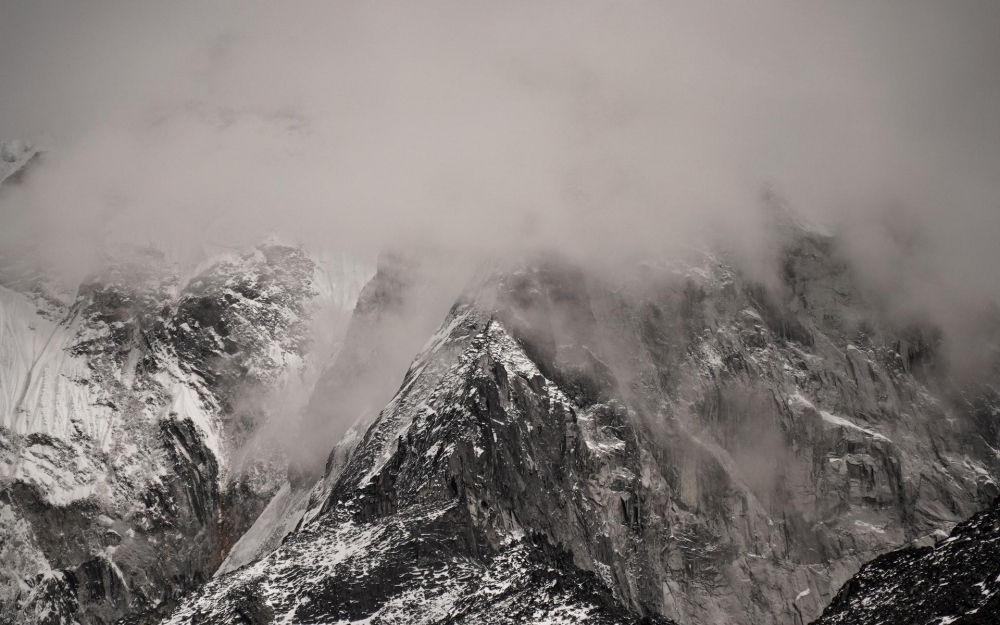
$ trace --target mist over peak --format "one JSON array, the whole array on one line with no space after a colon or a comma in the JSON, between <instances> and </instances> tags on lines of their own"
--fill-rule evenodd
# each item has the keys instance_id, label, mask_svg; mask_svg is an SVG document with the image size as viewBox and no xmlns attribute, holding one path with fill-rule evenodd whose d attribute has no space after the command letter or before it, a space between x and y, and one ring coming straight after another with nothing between
<instances>
[{"instance_id":1,"label":"mist over peak","mask_svg":"<svg viewBox=\"0 0 1000 625\"><path fill-rule=\"evenodd\" d=\"M125 3L107 0L0 2L0 623L484 623L800 625L824 616L845 623L904 588L932 579L942 593L900 593L885 616L894 623L954 621L960 613L1000 621L995 527L1000 489L1000 227L1000 4L993 0L642 2L463 2Z\"/></svg>"},{"instance_id":2,"label":"mist over peak","mask_svg":"<svg viewBox=\"0 0 1000 625\"><path fill-rule=\"evenodd\" d=\"M705 235L728 236L754 252L770 245L756 209L763 188L776 190L795 211L826 228L857 231L859 254L877 265L882 244L864 225L889 209L920 226L936 251L931 263L953 289L995 297L1000 293L990 242L1000 230L997 172L1000 126L993 106L1000 89L993 67L999 47L985 25L996 22L995 5L975 2L951 9L930 2L833 3L802 7L773 2L705 7L581 4L475 6L444 2L399 8L350 2L331 6L303 3L288 10L262 6L128 7L86 1L67 8L44 3L6 7L0 39L0 137L34 137L50 151L44 167L3 201L4 223L27 225L14 236L42 241L48 256L71 270L85 265L110 228L116 237L145 238L178 247L247 243L275 231L317 247L372 253L394 245L417 243L473 256L544 247L595 259L670 249Z\"/></svg>"}]
</instances>

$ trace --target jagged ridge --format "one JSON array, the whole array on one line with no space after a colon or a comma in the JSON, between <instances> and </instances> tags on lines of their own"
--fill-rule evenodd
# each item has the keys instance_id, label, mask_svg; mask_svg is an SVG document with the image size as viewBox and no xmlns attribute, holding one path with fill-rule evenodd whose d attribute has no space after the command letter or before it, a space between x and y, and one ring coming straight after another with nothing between
<instances>
[{"instance_id":1,"label":"jagged ridge","mask_svg":"<svg viewBox=\"0 0 1000 625\"><path fill-rule=\"evenodd\" d=\"M649 266L647 275L615 285L556 261L498 274L466 295L412 366L401 389L346 459L318 486L300 529L269 557L213 581L174 615L172 623L234 615L242 598L257 593L276 619L408 619L413 622L446 622L458 604L444 602L435 613L423 609L436 588L466 587L445 573L430 581L408 550L427 534L443 545L430 559L439 564L463 557L481 571L518 541L536 536L573 562L565 574L592 573L630 618L668 616L681 623L716 622L747 623L807 622L818 615L842 583L868 558L960 521L996 496L994 438L985 416L998 402L989 388L951 395L944 382L931 331L891 326L865 298L827 237L801 232L785 248L783 284L766 290L710 255L696 263ZM375 547L369 568L361 555L325 568L318 553L344 528L399 527L406 531ZM443 527L416 513L424 504L448 517ZM403 596L405 587L428 596Z\"/></svg>"}]
</instances>

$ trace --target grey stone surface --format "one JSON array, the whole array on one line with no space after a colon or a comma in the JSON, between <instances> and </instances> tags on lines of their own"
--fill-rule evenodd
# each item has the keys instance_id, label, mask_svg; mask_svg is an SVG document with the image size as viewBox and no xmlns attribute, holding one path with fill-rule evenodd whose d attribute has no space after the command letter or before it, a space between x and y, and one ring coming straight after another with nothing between
<instances>
[{"instance_id":1,"label":"grey stone surface","mask_svg":"<svg viewBox=\"0 0 1000 625\"><path fill-rule=\"evenodd\" d=\"M490 614L493 622L620 622L624 619L667 618L679 623L808 623L815 619L863 562L957 524L987 506L997 494L997 387L952 380L934 328L893 322L837 255L835 240L799 231L785 242L779 283L764 287L709 253L691 261L647 265L643 275L611 279L552 258L497 272L469 290L453 309L428 348L415 359L397 394L315 490L303 523L271 555L212 581L184 601L170 623L216 622L236 618L248 596L260 597L274 621L463 622L467 614ZM582 579L569 594L546 591L552 581L532 578L538 564L564 581ZM514 607L534 605L530 618Z\"/></svg>"}]
</instances>

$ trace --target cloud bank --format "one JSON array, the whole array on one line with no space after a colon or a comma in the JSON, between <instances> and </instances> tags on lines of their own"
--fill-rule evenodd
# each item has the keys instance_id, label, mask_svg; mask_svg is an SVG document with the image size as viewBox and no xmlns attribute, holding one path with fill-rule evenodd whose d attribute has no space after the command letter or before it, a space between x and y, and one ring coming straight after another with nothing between
<instances>
[{"instance_id":1,"label":"cloud bank","mask_svg":"<svg viewBox=\"0 0 1000 625\"><path fill-rule=\"evenodd\" d=\"M752 250L767 244L758 215L762 188L776 188L804 218L850 234L852 254L887 286L920 282L919 299L998 298L1000 218L1000 40L994 35L1000 6L989 0L947 4L931 1L794 3L765 0L753 3L553 2L292 3L8 3L0 21L0 137L32 139L49 149L45 164L0 202L1 246L30 240L67 271L85 271L108 238L167 245L183 253L207 244L239 244L274 232L318 246L369 254L397 245L417 245L477 256L551 247L599 263L624 255L658 253L713 231ZM893 233L904 227L922 232L917 263L900 252Z\"/></svg>"}]
</instances>

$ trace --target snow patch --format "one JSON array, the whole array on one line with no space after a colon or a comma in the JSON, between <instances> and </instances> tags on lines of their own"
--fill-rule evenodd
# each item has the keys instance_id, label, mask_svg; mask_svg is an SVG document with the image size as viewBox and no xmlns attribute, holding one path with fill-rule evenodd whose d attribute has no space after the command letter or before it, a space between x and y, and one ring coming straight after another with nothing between
<instances>
[{"instance_id":1,"label":"snow patch","mask_svg":"<svg viewBox=\"0 0 1000 625\"><path fill-rule=\"evenodd\" d=\"M823 421L836 426L844 427L864 433L878 440L891 443L891 440L876 431L862 427L854 423L843 417L837 416L825 411L819 411Z\"/></svg>"}]
</instances>

